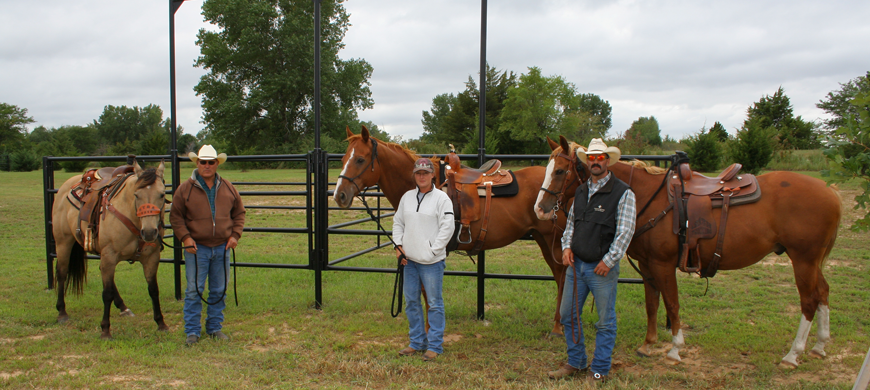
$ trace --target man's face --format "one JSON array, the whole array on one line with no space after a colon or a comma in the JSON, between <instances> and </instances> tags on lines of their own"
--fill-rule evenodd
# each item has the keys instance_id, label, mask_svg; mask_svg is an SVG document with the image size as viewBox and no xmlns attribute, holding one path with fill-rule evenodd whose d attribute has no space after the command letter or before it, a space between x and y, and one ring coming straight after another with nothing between
<instances>
[{"instance_id":1,"label":"man's face","mask_svg":"<svg viewBox=\"0 0 870 390\"><path fill-rule=\"evenodd\" d=\"M201 159L197 161L198 172L204 179L209 179L215 176L216 171L219 164L217 160L203 160Z\"/></svg>"},{"instance_id":2,"label":"man's face","mask_svg":"<svg viewBox=\"0 0 870 390\"><path fill-rule=\"evenodd\" d=\"M609 156L606 154L587 154L587 164L593 176L602 176L607 173L608 169Z\"/></svg>"},{"instance_id":3,"label":"man's face","mask_svg":"<svg viewBox=\"0 0 870 390\"><path fill-rule=\"evenodd\" d=\"M415 181L417 186L421 188L426 189L430 186L434 177L434 173L432 173L422 170L421 170L414 173Z\"/></svg>"}]
</instances>

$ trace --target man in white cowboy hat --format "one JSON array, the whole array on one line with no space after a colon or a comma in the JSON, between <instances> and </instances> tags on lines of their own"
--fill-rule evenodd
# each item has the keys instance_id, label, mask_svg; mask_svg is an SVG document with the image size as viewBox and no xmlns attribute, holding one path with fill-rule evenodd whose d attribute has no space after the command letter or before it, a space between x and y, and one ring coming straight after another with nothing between
<instances>
[{"instance_id":1,"label":"man in white cowboy hat","mask_svg":"<svg viewBox=\"0 0 870 390\"><path fill-rule=\"evenodd\" d=\"M636 210L635 195L628 185L613 175L607 168L618 162L621 153L617 147L608 147L600 138L591 140L587 151L577 150L578 160L586 165L591 173L589 180L578 188L568 215L568 222L562 238L562 260L567 269L560 312L567 346L568 361L557 370L548 372L548 376L554 379L586 373L588 380L595 382L606 381L611 367L611 357L615 343L617 328L615 305L619 272L619 262L625 254L635 229ZM597 330L594 357L588 367L581 317L582 307L591 291L600 320L595 325Z\"/></svg>"},{"instance_id":2,"label":"man in white cowboy hat","mask_svg":"<svg viewBox=\"0 0 870 390\"><path fill-rule=\"evenodd\" d=\"M191 345L199 341L201 333L202 299L208 304L206 323L206 333L216 340L229 340L228 336L222 332L223 311L226 306L225 297L229 273L229 260L228 251L236 247L241 236L245 221L245 209L238 191L229 181L221 178L216 171L219 165L227 160L226 153L218 154L212 145L203 145L198 154L189 153L189 159L197 165L189 179L180 185L173 195L170 219L174 233L184 245L187 285L183 311L185 323L186 344ZM207 300L204 296L206 278L209 282Z\"/></svg>"}]
</instances>

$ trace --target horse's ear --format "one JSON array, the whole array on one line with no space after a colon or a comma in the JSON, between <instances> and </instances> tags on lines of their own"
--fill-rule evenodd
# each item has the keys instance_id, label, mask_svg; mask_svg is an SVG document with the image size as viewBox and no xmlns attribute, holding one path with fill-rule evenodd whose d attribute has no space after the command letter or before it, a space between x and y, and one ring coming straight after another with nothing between
<instances>
[{"instance_id":1,"label":"horse's ear","mask_svg":"<svg viewBox=\"0 0 870 390\"><path fill-rule=\"evenodd\" d=\"M161 159L161 161L157 168L156 167L156 172L157 176L161 178L161 180L164 176L164 172L165 164L163 159Z\"/></svg>"},{"instance_id":2,"label":"horse's ear","mask_svg":"<svg viewBox=\"0 0 870 390\"><path fill-rule=\"evenodd\" d=\"M570 153L570 146L567 140L564 136L560 135L559 138L561 148L562 146L563 153L567 154Z\"/></svg>"},{"instance_id":3,"label":"horse's ear","mask_svg":"<svg viewBox=\"0 0 870 390\"><path fill-rule=\"evenodd\" d=\"M143 170L136 159L134 159L133 162L134 172L136 176L141 176L141 174L143 171Z\"/></svg>"},{"instance_id":4,"label":"horse's ear","mask_svg":"<svg viewBox=\"0 0 870 390\"><path fill-rule=\"evenodd\" d=\"M363 142L368 142L369 140L370 135L369 131L365 125L362 125L362 129L361 133Z\"/></svg>"},{"instance_id":5,"label":"horse's ear","mask_svg":"<svg viewBox=\"0 0 870 390\"><path fill-rule=\"evenodd\" d=\"M346 126L346 130L347 138L351 138L352 137L355 135L349 128L349 126Z\"/></svg>"},{"instance_id":6,"label":"horse's ear","mask_svg":"<svg viewBox=\"0 0 870 390\"><path fill-rule=\"evenodd\" d=\"M559 145L548 136L546 138L547 142L552 150L555 151L555 149L559 147Z\"/></svg>"}]
</instances>

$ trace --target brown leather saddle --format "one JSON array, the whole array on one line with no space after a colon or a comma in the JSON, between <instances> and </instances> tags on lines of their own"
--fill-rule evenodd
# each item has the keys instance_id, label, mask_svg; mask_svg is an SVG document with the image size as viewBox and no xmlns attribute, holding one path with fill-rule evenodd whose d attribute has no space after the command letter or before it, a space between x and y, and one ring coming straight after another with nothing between
<instances>
[{"instance_id":1,"label":"brown leather saddle","mask_svg":"<svg viewBox=\"0 0 870 390\"><path fill-rule=\"evenodd\" d=\"M100 218L103 211L101 205L103 198L109 199L119 191L128 176L133 174L134 168L131 164L118 167L106 167L98 169L90 169L83 174L81 181L71 188L66 200L79 210L79 227L76 233L77 238L87 252L98 254L98 239Z\"/></svg>"},{"instance_id":2,"label":"brown leather saddle","mask_svg":"<svg viewBox=\"0 0 870 390\"><path fill-rule=\"evenodd\" d=\"M499 196L513 196L519 191L512 171L501 169L501 161L496 159L490 160L485 163L479 168L473 168L462 165L460 159L452 150L441 163L441 182L436 185L447 193L453 204L454 212L458 227L451 242L448 246L448 250L453 250L459 244L470 244L473 240L470 229L471 223L482 219L482 225L474 246L468 255L475 255L482 249L488 229L488 222L490 217L492 198Z\"/></svg>"},{"instance_id":3,"label":"brown leather saddle","mask_svg":"<svg viewBox=\"0 0 870 390\"><path fill-rule=\"evenodd\" d=\"M756 177L750 174L740 174L741 164L735 162L716 177L708 177L691 170L687 157L682 160L678 163L674 170L674 174L668 179L668 197L675 212L673 232L679 236L681 245L680 249L679 268L684 272L700 272L701 277L713 277L717 271L721 259L729 207L757 202L762 195ZM718 237L716 249L712 258L705 269L701 270L699 240L714 238ZM717 228L713 215L713 208L722 208L720 220Z\"/></svg>"}]
</instances>

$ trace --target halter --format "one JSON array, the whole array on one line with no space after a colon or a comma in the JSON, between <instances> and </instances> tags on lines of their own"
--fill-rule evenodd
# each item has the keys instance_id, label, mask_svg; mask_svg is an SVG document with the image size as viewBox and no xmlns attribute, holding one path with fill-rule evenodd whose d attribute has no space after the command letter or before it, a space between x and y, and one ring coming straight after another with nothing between
<instances>
[{"instance_id":1,"label":"halter","mask_svg":"<svg viewBox=\"0 0 870 390\"><path fill-rule=\"evenodd\" d=\"M355 180L365 173L367 168L370 166L373 173L374 169L374 162L378 159L377 146L377 142L374 138L370 138L372 145L372 157L368 165L352 178L341 174L337 177L348 180L352 184L356 187L358 194L362 194L362 190L355 182Z\"/></svg>"}]
</instances>

